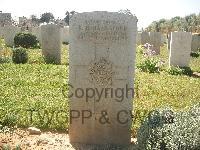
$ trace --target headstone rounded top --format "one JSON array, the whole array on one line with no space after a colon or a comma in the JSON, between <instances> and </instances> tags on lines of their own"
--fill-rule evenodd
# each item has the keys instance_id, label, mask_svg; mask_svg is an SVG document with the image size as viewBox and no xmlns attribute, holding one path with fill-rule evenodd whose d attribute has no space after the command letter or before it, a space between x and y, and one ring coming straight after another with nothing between
<instances>
[{"instance_id":1,"label":"headstone rounded top","mask_svg":"<svg viewBox=\"0 0 200 150\"><path fill-rule=\"evenodd\" d=\"M118 21L124 21L128 22L132 20L136 20L137 23L137 18L136 16L131 14L131 13L116 12L100 11L94 11L92 12L88 12L78 13L74 14L72 18L70 20L70 25L72 25L74 21L77 21L77 19L86 18L95 19L95 18L102 19L110 19ZM84 15L84 18L83 17Z\"/></svg>"}]
</instances>

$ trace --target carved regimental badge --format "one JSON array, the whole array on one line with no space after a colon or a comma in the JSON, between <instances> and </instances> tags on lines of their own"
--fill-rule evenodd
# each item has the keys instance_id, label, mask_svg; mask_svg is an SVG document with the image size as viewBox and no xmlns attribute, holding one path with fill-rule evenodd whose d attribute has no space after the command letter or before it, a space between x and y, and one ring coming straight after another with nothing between
<instances>
[{"instance_id":1,"label":"carved regimental badge","mask_svg":"<svg viewBox=\"0 0 200 150\"><path fill-rule=\"evenodd\" d=\"M91 80L92 82L102 86L111 85L112 83L112 78L114 73L113 72L112 67L112 63L105 58L101 58L98 60L92 61L89 68L89 73L91 77Z\"/></svg>"}]
</instances>

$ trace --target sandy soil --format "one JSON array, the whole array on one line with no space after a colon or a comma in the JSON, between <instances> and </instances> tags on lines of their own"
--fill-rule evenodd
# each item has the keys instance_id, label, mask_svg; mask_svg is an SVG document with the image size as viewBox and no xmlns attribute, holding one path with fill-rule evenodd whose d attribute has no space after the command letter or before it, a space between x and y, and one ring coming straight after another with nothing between
<instances>
[{"instance_id":1,"label":"sandy soil","mask_svg":"<svg viewBox=\"0 0 200 150\"><path fill-rule=\"evenodd\" d=\"M131 149L135 149L134 140L133 138L132 141L133 141L132 144L128 147L114 147L110 145L101 146L93 145L82 145L78 144L72 145L69 143L69 138L68 134L62 133L44 132L43 131L41 135L29 135L29 132L23 129L18 129L13 133L15 134L4 133L0 133L0 150L7 146L11 147L11 150L16 149L17 146L20 147L18 150L22 149L23 150L94 150L103 149L101 150L112 149L114 150L119 149L117 150L125 149L123 150Z\"/></svg>"}]
</instances>

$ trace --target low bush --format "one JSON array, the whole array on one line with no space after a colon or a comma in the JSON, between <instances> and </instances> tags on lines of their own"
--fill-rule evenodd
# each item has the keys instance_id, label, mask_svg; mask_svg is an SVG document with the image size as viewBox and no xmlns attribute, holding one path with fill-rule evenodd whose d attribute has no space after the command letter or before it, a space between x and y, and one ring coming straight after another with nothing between
<instances>
[{"instance_id":1,"label":"low bush","mask_svg":"<svg viewBox=\"0 0 200 150\"><path fill-rule=\"evenodd\" d=\"M19 47L21 48L17 48L13 49L13 54L12 59L15 64L20 64L20 63L24 64L28 62L28 54L26 50L26 49Z\"/></svg>"},{"instance_id":2,"label":"low bush","mask_svg":"<svg viewBox=\"0 0 200 150\"><path fill-rule=\"evenodd\" d=\"M138 131L137 136L138 144L138 148L142 150L150 150L154 149L169 150L167 149L179 150L186 149L184 150L192 149L197 150L200 146L200 106L194 106L188 111L175 113L171 109L157 110L152 111L144 121Z\"/></svg>"},{"instance_id":3,"label":"low bush","mask_svg":"<svg viewBox=\"0 0 200 150\"><path fill-rule=\"evenodd\" d=\"M190 55L192 57L198 58L200 56L200 52L191 52Z\"/></svg>"},{"instance_id":4,"label":"low bush","mask_svg":"<svg viewBox=\"0 0 200 150\"><path fill-rule=\"evenodd\" d=\"M178 67L172 66L169 68L168 68L167 72L172 75L185 75L192 76L193 72L190 67L182 67L176 66Z\"/></svg>"},{"instance_id":5,"label":"low bush","mask_svg":"<svg viewBox=\"0 0 200 150\"><path fill-rule=\"evenodd\" d=\"M37 47L38 42L36 36L31 34L32 33L18 33L14 38L14 43L16 47L30 48L33 47L31 48Z\"/></svg>"},{"instance_id":6,"label":"low bush","mask_svg":"<svg viewBox=\"0 0 200 150\"><path fill-rule=\"evenodd\" d=\"M61 42L65 45L69 45L69 42Z\"/></svg>"},{"instance_id":7,"label":"low bush","mask_svg":"<svg viewBox=\"0 0 200 150\"><path fill-rule=\"evenodd\" d=\"M159 61L153 58L148 58L143 61L145 62L143 62L138 65L137 64L137 68L144 72L154 73L158 72L157 73L159 72L158 62Z\"/></svg>"}]
</instances>

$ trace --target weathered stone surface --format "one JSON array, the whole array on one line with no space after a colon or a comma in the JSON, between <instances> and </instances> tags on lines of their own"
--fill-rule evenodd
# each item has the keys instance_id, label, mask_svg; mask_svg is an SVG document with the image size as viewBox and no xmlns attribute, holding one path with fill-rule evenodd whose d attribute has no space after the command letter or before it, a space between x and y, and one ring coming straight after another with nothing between
<instances>
[{"instance_id":1,"label":"weathered stone surface","mask_svg":"<svg viewBox=\"0 0 200 150\"><path fill-rule=\"evenodd\" d=\"M120 94L119 88L123 90L127 88L133 88L133 82L135 58L137 26L137 18L134 16L126 14L114 12L92 12L90 13L81 13L74 15L70 22L70 38L69 61L70 68L69 81L72 86L70 89L70 94L74 94L70 99L70 108L71 112L70 119L71 121L69 130L70 140L73 143L98 144L114 144L125 145L130 143L131 139L131 135L130 130L131 126L132 96L132 90L128 91L126 96L124 95L120 99L115 93ZM76 96L76 91L79 87L84 91L90 88L90 92L88 97L86 93L82 96L80 88L78 93L80 97ZM97 92L102 92L101 97ZM115 92L117 88L119 92ZM108 91L105 91L106 87Z\"/></svg>"},{"instance_id":2,"label":"weathered stone surface","mask_svg":"<svg viewBox=\"0 0 200 150\"><path fill-rule=\"evenodd\" d=\"M141 45L141 33L139 31L137 34L136 43L137 45Z\"/></svg>"},{"instance_id":3,"label":"weathered stone surface","mask_svg":"<svg viewBox=\"0 0 200 150\"><path fill-rule=\"evenodd\" d=\"M3 38L3 27L0 26L0 38Z\"/></svg>"},{"instance_id":4,"label":"weathered stone surface","mask_svg":"<svg viewBox=\"0 0 200 150\"><path fill-rule=\"evenodd\" d=\"M170 45L171 37L171 33L169 33L168 36L168 49L170 52Z\"/></svg>"},{"instance_id":5,"label":"weathered stone surface","mask_svg":"<svg viewBox=\"0 0 200 150\"><path fill-rule=\"evenodd\" d=\"M192 34L188 32L172 32L171 35L170 47L169 64L171 66L181 66L179 67L187 66L189 65L190 57L191 48Z\"/></svg>"},{"instance_id":6,"label":"weathered stone surface","mask_svg":"<svg viewBox=\"0 0 200 150\"><path fill-rule=\"evenodd\" d=\"M153 45L153 50L154 50L156 54L160 54L161 39L161 33L159 32L149 32L149 37L150 39L149 44Z\"/></svg>"},{"instance_id":7,"label":"weathered stone surface","mask_svg":"<svg viewBox=\"0 0 200 150\"><path fill-rule=\"evenodd\" d=\"M200 50L200 34L194 34L193 36L192 34L192 39L191 50L194 52L198 51L198 47Z\"/></svg>"},{"instance_id":8,"label":"weathered stone surface","mask_svg":"<svg viewBox=\"0 0 200 150\"><path fill-rule=\"evenodd\" d=\"M149 33L145 31L141 33L141 44L143 45L150 42L150 40Z\"/></svg>"},{"instance_id":9,"label":"weathered stone surface","mask_svg":"<svg viewBox=\"0 0 200 150\"><path fill-rule=\"evenodd\" d=\"M32 31L31 33L36 36L38 41L41 43L41 28L39 27L34 27L33 26Z\"/></svg>"},{"instance_id":10,"label":"weathered stone surface","mask_svg":"<svg viewBox=\"0 0 200 150\"><path fill-rule=\"evenodd\" d=\"M60 27L58 25L52 24L47 24L49 25L45 25L41 26L41 39L42 53L46 60L52 62L52 61L57 64L60 64L61 62L61 44Z\"/></svg>"},{"instance_id":11,"label":"weathered stone surface","mask_svg":"<svg viewBox=\"0 0 200 150\"><path fill-rule=\"evenodd\" d=\"M61 28L61 38L62 42L70 43L69 42L69 26L65 26L64 28Z\"/></svg>"},{"instance_id":12,"label":"weathered stone surface","mask_svg":"<svg viewBox=\"0 0 200 150\"><path fill-rule=\"evenodd\" d=\"M3 37L5 41L6 45L13 46L14 46L14 38L17 33L21 32L21 29L15 26L6 26L2 27L3 29Z\"/></svg>"}]
</instances>

